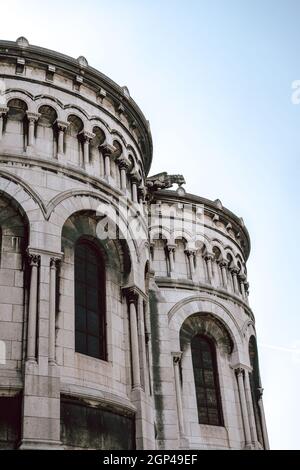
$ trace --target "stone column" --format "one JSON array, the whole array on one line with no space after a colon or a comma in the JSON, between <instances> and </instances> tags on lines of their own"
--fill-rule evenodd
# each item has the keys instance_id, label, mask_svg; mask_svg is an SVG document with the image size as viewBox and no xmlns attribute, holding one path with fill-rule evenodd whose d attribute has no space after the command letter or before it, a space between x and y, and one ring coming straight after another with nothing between
<instances>
[{"instance_id":1,"label":"stone column","mask_svg":"<svg viewBox=\"0 0 300 470\"><path fill-rule=\"evenodd\" d=\"M64 138L65 132L69 124L70 123L58 120L57 119L56 123L58 130L58 139L57 158L59 155L63 155L64 151Z\"/></svg>"},{"instance_id":2,"label":"stone column","mask_svg":"<svg viewBox=\"0 0 300 470\"><path fill-rule=\"evenodd\" d=\"M184 426L184 417L183 413L182 396L181 388L180 373L180 363L182 355L182 352L173 352L172 354L173 358L174 374L175 383L176 401L177 403L178 421L180 437L183 437L185 433Z\"/></svg>"},{"instance_id":3,"label":"stone column","mask_svg":"<svg viewBox=\"0 0 300 470\"><path fill-rule=\"evenodd\" d=\"M222 282L224 287L227 288L227 280L228 282L227 275L227 267L228 263L226 261L222 260L219 264L220 266L222 278Z\"/></svg>"},{"instance_id":4,"label":"stone column","mask_svg":"<svg viewBox=\"0 0 300 470\"><path fill-rule=\"evenodd\" d=\"M132 382L133 389L139 389L141 386L140 369L139 346L138 336L137 315L137 308L138 296L134 288L130 288L126 291L129 308L129 322L130 328L131 350L132 372Z\"/></svg>"},{"instance_id":5,"label":"stone column","mask_svg":"<svg viewBox=\"0 0 300 470\"><path fill-rule=\"evenodd\" d=\"M38 120L40 116L40 114L38 113L34 113L27 111L26 112L29 123L28 138L28 146L31 147L34 145L35 137L35 124Z\"/></svg>"},{"instance_id":6,"label":"stone column","mask_svg":"<svg viewBox=\"0 0 300 470\"><path fill-rule=\"evenodd\" d=\"M138 196L137 189L140 182L140 178L137 172L134 171L130 173L132 189L132 201L135 203L139 202L138 201Z\"/></svg>"},{"instance_id":7,"label":"stone column","mask_svg":"<svg viewBox=\"0 0 300 470\"><path fill-rule=\"evenodd\" d=\"M212 283L213 276L212 267L213 254L207 253L204 257L204 258L206 262L207 267L208 279L209 283Z\"/></svg>"},{"instance_id":8,"label":"stone column","mask_svg":"<svg viewBox=\"0 0 300 470\"><path fill-rule=\"evenodd\" d=\"M37 309L38 287L38 271L40 260L40 256L32 254L29 254L29 260L31 268L30 289L29 299L28 318L27 344L27 361L36 361L36 339L37 317Z\"/></svg>"},{"instance_id":9,"label":"stone column","mask_svg":"<svg viewBox=\"0 0 300 470\"><path fill-rule=\"evenodd\" d=\"M3 119L4 115L8 112L9 108L8 107L4 107L0 106L0 140L2 139L3 133Z\"/></svg>"},{"instance_id":10,"label":"stone column","mask_svg":"<svg viewBox=\"0 0 300 470\"><path fill-rule=\"evenodd\" d=\"M238 283L237 279L238 269L237 267L232 267L231 270L233 280L234 292L237 294L239 294L239 290Z\"/></svg>"},{"instance_id":11,"label":"stone column","mask_svg":"<svg viewBox=\"0 0 300 470\"><path fill-rule=\"evenodd\" d=\"M117 161L118 165L119 165L120 171L121 188L122 190L126 190L127 186L127 171L129 167L130 163L127 159L123 158L119 158Z\"/></svg>"},{"instance_id":12,"label":"stone column","mask_svg":"<svg viewBox=\"0 0 300 470\"><path fill-rule=\"evenodd\" d=\"M238 277L239 282L241 287L241 291L243 299L246 299L246 295L245 288L246 277L245 274L239 274Z\"/></svg>"},{"instance_id":13,"label":"stone column","mask_svg":"<svg viewBox=\"0 0 300 470\"><path fill-rule=\"evenodd\" d=\"M250 382L249 375L249 371L245 369L245 377L244 379L245 383L245 387L246 399L248 407L248 412L250 428L252 442L256 447L258 438L257 437L256 422L255 424L254 410L252 398Z\"/></svg>"},{"instance_id":14,"label":"stone column","mask_svg":"<svg viewBox=\"0 0 300 470\"><path fill-rule=\"evenodd\" d=\"M234 371L236 372L239 393L242 416L244 426L245 440L245 447L249 448L251 445L251 438L250 427L248 417L247 403L246 400L244 384L243 376L244 374L244 369L242 368L238 368Z\"/></svg>"},{"instance_id":15,"label":"stone column","mask_svg":"<svg viewBox=\"0 0 300 470\"><path fill-rule=\"evenodd\" d=\"M185 254L187 255L189 267L189 271L190 279L193 279L194 269L194 259L195 251L191 250L185 250Z\"/></svg>"},{"instance_id":16,"label":"stone column","mask_svg":"<svg viewBox=\"0 0 300 470\"><path fill-rule=\"evenodd\" d=\"M141 373L142 375L144 388L145 392L150 393L149 378L147 358L146 345L145 329L144 312L144 304L145 300L140 294L138 302L138 325L140 341Z\"/></svg>"},{"instance_id":17,"label":"stone column","mask_svg":"<svg viewBox=\"0 0 300 470\"><path fill-rule=\"evenodd\" d=\"M258 388L259 395L258 404L260 411L261 421L263 437L265 449L268 450L270 449L268 436L266 424L264 409L262 395L263 397L263 388Z\"/></svg>"},{"instance_id":18,"label":"stone column","mask_svg":"<svg viewBox=\"0 0 300 470\"><path fill-rule=\"evenodd\" d=\"M146 188L141 184L138 188L137 193L138 191L138 200L139 204L143 205L142 204L144 203L146 195Z\"/></svg>"},{"instance_id":19,"label":"stone column","mask_svg":"<svg viewBox=\"0 0 300 470\"><path fill-rule=\"evenodd\" d=\"M174 267L175 269L174 262L174 255L176 247L176 245L169 244L167 245L168 255L170 269L170 273L171 277L174 272Z\"/></svg>"},{"instance_id":20,"label":"stone column","mask_svg":"<svg viewBox=\"0 0 300 470\"><path fill-rule=\"evenodd\" d=\"M84 167L87 168L89 164L89 152L90 142L95 136L95 134L86 131L82 131L81 134L83 141L83 159Z\"/></svg>"},{"instance_id":21,"label":"stone column","mask_svg":"<svg viewBox=\"0 0 300 470\"><path fill-rule=\"evenodd\" d=\"M116 148L111 145L107 144L103 144L100 148L103 154L104 158L104 174L107 178L111 177L111 165L110 161L115 150L115 149Z\"/></svg>"},{"instance_id":22,"label":"stone column","mask_svg":"<svg viewBox=\"0 0 300 470\"><path fill-rule=\"evenodd\" d=\"M56 316L56 284L57 270L60 259L54 257L50 259L50 269L49 302L49 355L48 360L49 358L49 363L54 364L56 363L55 350L55 338Z\"/></svg>"}]
</instances>

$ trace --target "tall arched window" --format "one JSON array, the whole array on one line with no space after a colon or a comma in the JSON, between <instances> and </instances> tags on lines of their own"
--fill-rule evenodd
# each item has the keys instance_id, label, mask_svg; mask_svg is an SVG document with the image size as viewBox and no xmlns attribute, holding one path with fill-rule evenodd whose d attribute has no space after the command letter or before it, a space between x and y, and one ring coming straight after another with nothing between
<instances>
[{"instance_id":1,"label":"tall arched window","mask_svg":"<svg viewBox=\"0 0 300 470\"><path fill-rule=\"evenodd\" d=\"M84 239L80 239L76 244L75 249L75 351L90 356L106 360L106 327L105 312L106 308L105 293L105 264L102 256L96 246L88 240Z\"/></svg>"},{"instance_id":2,"label":"tall arched window","mask_svg":"<svg viewBox=\"0 0 300 470\"><path fill-rule=\"evenodd\" d=\"M223 419L218 376L215 347L212 341L204 335L197 335L192 338L191 345L192 358L196 391L198 414L199 423L202 424L221 426L223 425Z\"/></svg>"}]
</instances>

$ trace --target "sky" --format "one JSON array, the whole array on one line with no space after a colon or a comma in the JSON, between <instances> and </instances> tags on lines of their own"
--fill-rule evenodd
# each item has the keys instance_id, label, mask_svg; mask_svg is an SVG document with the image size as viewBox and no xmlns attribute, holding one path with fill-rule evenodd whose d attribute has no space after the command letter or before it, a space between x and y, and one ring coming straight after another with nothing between
<instances>
[{"instance_id":1,"label":"sky","mask_svg":"<svg viewBox=\"0 0 300 470\"><path fill-rule=\"evenodd\" d=\"M299 29L300 4L299 0L139 0L33 1L10 0L1 4L0 39L14 40L23 35L33 44L56 50L74 57L84 55L90 64L122 86L126 85L150 122L154 144L152 175L162 171L185 175L187 191L215 200L219 198L225 206L243 218L250 233L252 245L248 266L250 286L250 303L256 317L261 374L264 390L264 403L271 449L300 449L300 408L298 402L300 383L300 317L298 303L298 290L300 259L297 243L299 239L300 171L300 105L293 95L293 83L300 79Z\"/></svg>"}]
</instances>

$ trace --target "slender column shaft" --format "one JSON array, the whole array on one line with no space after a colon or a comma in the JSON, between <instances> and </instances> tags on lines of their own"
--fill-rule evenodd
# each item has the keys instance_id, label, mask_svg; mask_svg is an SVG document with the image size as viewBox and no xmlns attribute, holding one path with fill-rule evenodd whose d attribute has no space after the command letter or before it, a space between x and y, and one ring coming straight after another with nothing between
<instances>
[{"instance_id":1,"label":"slender column shaft","mask_svg":"<svg viewBox=\"0 0 300 470\"><path fill-rule=\"evenodd\" d=\"M184 417L183 413L182 396L181 392L180 373L179 367L181 355L181 353L173 353L174 374L175 382L175 388L177 405L178 417L179 431L181 436L185 435L184 434Z\"/></svg>"},{"instance_id":2,"label":"slender column shaft","mask_svg":"<svg viewBox=\"0 0 300 470\"><path fill-rule=\"evenodd\" d=\"M137 184L134 180L132 183L132 198L133 202L138 202L137 191Z\"/></svg>"},{"instance_id":3,"label":"slender column shaft","mask_svg":"<svg viewBox=\"0 0 300 470\"><path fill-rule=\"evenodd\" d=\"M237 295L239 292L237 277L237 274L234 270L232 273L233 281L234 291Z\"/></svg>"},{"instance_id":4,"label":"slender column shaft","mask_svg":"<svg viewBox=\"0 0 300 470\"><path fill-rule=\"evenodd\" d=\"M147 393L149 393L149 377L147 360L146 345L145 331L144 312L144 301L142 297L140 295L139 300L138 310L139 309L138 323L140 339L140 343L142 363L142 368L141 373L142 371L143 382L144 388Z\"/></svg>"},{"instance_id":5,"label":"slender column shaft","mask_svg":"<svg viewBox=\"0 0 300 470\"><path fill-rule=\"evenodd\" d=\"M34 120L30 120L29 123L29 128L28 141L28 145L31 146L33 145L34 141L34 134L35 124Z\"/></svg>"},{"instance_id":6,"label":"slender column shaft","mask_svg":"<svg viewBox=\"0 0 300 470\"><path fill-rule=\"evenodd\" d=\"M131 341L131 348L132 366L132 370L133 388L139 388L141 384L140 375L140 368L139 351L138 336L137 321L137 317L136 306L134 301L130 301L129 308L130 329Z\"/></svg>"},{"instance_id":7,"label":"slender column shaft","mask_svg":"<svg viewBox=\"0 0 300 470\"><path fill-rule=\"evenodd\" d=\"M249 371L245 370L245 386L246 398L248 406L248 413L249 417L250 429L252 441L255 445L257 442L257 434L256 425L255 421L253 404L249 376Z\"/></svg>"},{"instance_id":8,"label":"slender column shaft","mask_svg":"<svg viewBox=\"0 0 300 470\"><path fill-rule=\"evenodd\" d=\"M58 142L58 152L59 154L63 154L64 150L64 131L63 129L59 129Z\"/></svg>"},{"instance_id":9,"label":"slender column shaft","mask_svg":"<svg viewBox=\"0 0 300 470\"><path fill-rule=\"evenodd\" d=\"M49 297L49 363L55 363L55 332L56 310L56 286L57 264L57 260L53 257L50 262L50 284L49 288L50 292Z\"/></svg>"},{"instance_id":10,"label":"slender column shaft","mask_svg":"<svg viewBox=\"0 0 300 470\"><path fill-rule=\"evenodd\" d=\"M0 104L0 140L2 139L3 133L3 121L4 115L8 112L8 108L4 106L1 106Z\"/></svg>"},{"instance_id":11,"label":"slender column shaft","mask_svg":"<svg viewBox=\"0 0 300 470\"><path fill-rule=\"evenodd\" d=\"M36 360L36 337L37 315L37 305L38 283L38 269L39 257L34 255L30 256L31 268L30 291L29 299L28 320L27 348L27 360Z\"/></svg>"},{"instance_id":12,"label":"slender column shaft","mask_svg":"<svg viewBox=\"0 0 300 470\"><path fill-rule=\"evenodd\" d=\"M120 170L121 182L121 189L125 190L127 185L126 170L125 168L121 168Z\"/></svg>"},{"instance_id":13,"label":"slender column shaft","mask_svg":"<svg viewBox=\"0 0 300 470\"><path fill-rule=\"evenodd\" d=\"M207 266L208 279L209 283L212 283L213 274L212 271L212 260L211 256L206 256L205 258Z\"/></svg>"},{"instance_id":14,"label":"slender column shaft","mask_svg":"<svg viewBox=\"0 0 300 470\"><path fill-rule=\"evenodd\" d=\"M110 176L111 172L110 167L110 156L109 154L105 154L104 157L105 176Z\"/></svg>"},{"instance_id":15,"label":"slender column shaft","mask_svg":"<svg viewBox=\"0 0 300 470\"><path fill-rule=\"evenodd\" d=\"M227 286L227 273L226 266L225 264L221 264L221 270L223 286L226 288Z\"/></svg>"},{"instance_id":16,"label":"slender column shaft","mask_svg":"<svg viewBox=\"0 0 300 470\"><path fill-rule=\"evenodd\" d=\"M84 164L85 166L89 164L89 140L86 138L84 142Z\"/></svg>"},{"instance_id":17,"label":"slender column shaft","mask_svg":"<svg viewBox=\"0 0 300 470\"><path fill-rule=\"evenodd\" d=\"M245 437L245 443L248 447L251 443L251 438L250 427L248 417L247 405L246 400L244 385L243 376L243 370L241 369L237 369L236 374L237 372L237 377L238 385L240 400L242 415L244 427Z\"/></svg>"},{"instance_id":18,"label":"slender column shaft","mask_svg":"<svg viewBox=\"0 0 300 470\"><path fill-rule=\"evenodd\" d=\"M174 252L175 248L172 246L168 246L168 252L170 268L170 274L173 273L175 268L174 263Z\"/></svg>"},{"instance_id":19,"label":"slender column shaft","mask_svg":"<svg viewBox=\"0 0 300 470\"><path fill-rule=\"evenodd\" d=\"M1 113L0 114L0 140L2 139L3 131L3 117Z\"/></svg>"}]
</instances>

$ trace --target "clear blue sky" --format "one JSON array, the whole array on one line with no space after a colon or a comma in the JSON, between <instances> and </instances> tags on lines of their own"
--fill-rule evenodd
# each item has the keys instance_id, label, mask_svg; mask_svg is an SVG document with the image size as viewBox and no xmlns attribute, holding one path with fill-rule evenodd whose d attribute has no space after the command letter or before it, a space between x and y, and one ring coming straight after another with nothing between
<instances>
[{"instance_id":1,"label":"clear blue sky","mask_svg":"<svg viewBox=\"0 0 300 470\"><path fill-rule=\"evenodd\" d=\"M297 299L300 267L299 249L300 105L291 104L292 82L300 78L300 2L296 0L186 0L124 0L52 1L47 2L10 0L1 5L1 38L14 40L22 34L32 43L60 51L75 57L85 55L90 63L121 85L126 85L150 121L154 140L154 159L152 173L163 171L183 173L187 181L186 190L213 199L220 198L225 206L244 218L252 239L252 250L249 262L250 302L256 316L266 416L272 448L300 449L299 421L300 355L300 317Z\"/></svg>"}]
</instances>

